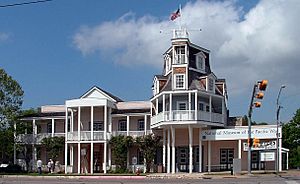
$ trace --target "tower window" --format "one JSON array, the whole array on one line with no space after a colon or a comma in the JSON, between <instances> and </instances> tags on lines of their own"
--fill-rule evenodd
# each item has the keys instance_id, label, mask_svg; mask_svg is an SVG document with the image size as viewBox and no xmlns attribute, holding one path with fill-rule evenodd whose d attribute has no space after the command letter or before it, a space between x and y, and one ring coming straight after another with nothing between
<instances>
[{"instance_id":1,"label":"tower window","mask_svg":"<svg viewBox=\"0 0 300 184\"><path fill-rule=\"evenodd\" d=\"M175 59L175 64L182 64L186 63L185 60L185 47L183 46L179 46L181 47L176 47L176 50L175 54L176 52Z\"/></svg>"},{"instance_id":2,"label":"tower window","mask_svg":"<svg viewBox=\"0 0 300 184\"><path fill-rule=\"evenodd\" d=\"M178 89L184 89L185 87L185 75L183 74L179 74L175 75L175 88Z\"/></svg>"}]
</instances>

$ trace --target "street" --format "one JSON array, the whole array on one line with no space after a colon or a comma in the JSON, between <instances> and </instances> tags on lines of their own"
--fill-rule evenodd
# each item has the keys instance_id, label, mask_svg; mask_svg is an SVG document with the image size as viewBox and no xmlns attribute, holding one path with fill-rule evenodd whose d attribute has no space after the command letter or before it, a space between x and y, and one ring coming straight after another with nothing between
<instances>
[{"instance_id":1,"label":"street","mask_svg":"<svg viewBox=\"0 0 300 184\"><path fill-rule=\"evenodd\" d=\"M11 176L9 177L4 177L0 178L0 184L51 184L66 184L70 183L81 184L93 184L97 183L110 184L140 184L144 183L155 184L162 184L160 183L169 184L192 184L201 183L218 184L222 183L229 184L237 184L239 183L252 184L300 184L300 176L286 176L282 177L276 176L258 176L246 178L229 178L207 179L147 179L149 178L143 179L105 179L107 180L99 179L68 179L64 178L62 179L54 177L43 178L41 177L15 177Z\"/></svg>"}]
</instances>

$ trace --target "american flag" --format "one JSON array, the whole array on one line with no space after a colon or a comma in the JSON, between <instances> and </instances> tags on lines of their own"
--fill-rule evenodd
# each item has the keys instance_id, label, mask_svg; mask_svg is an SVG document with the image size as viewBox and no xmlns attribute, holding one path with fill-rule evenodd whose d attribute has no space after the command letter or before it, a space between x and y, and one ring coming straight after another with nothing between
<instances>
[{"instance_id":1,"label":"american flag","mask_svg":"<svg viewBox=\"0 0 300 184\"><path fill-rule=\"evenodd\" d=\"M170 18L173 22L176 18L180 17L180 10L178 7L178 10L176 12L172 13Z\"/></svg>"}]
</instances>

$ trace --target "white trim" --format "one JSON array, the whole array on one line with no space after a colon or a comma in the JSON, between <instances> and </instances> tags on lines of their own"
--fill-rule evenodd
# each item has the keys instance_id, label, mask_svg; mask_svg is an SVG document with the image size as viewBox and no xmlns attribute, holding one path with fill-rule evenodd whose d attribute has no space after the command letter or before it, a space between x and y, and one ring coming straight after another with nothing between
<instances>
[{"instance_id":1,"label":"white trim","mask_svg":"<svg viewBox=\"0 0 300 184\"><path fill-rule=\"evenodd\" d=\"M118 102L116 100L111 97L106 93L97 87L95 86L81 96L80 99L84 99L85 98L94 91L97 91L111 101L116 102Z\"/></svg>"}]
</instances>

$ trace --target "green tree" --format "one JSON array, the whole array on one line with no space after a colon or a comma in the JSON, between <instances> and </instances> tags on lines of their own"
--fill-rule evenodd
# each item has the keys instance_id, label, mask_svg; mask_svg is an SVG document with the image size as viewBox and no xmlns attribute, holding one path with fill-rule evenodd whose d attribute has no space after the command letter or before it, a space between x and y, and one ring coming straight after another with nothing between
<instances>
[{"instance_id":1,"label":"green tree","mask_svg":"<svg viewBox=\"0 0 300 184\"><path fill-rule=\"evenodd\" d=\"M0 148L1 146L0 153L0 162L5 163L12 162L13 158L14 131L13 123L16 122L18 115L19 115L23 100L23 91L20 85L10 76L4 70L0 68Z\"/></svg>"},{"instance_id":2,"label":"green tree","mask_svg":"<svg viewBox=\"0 0 300 184\"><path fill-rule=\"evenodd\" d=\"M60 137L54 136L56 137L46 137L42 139L42 143L45 147L48 154L52 159L55 162L57 159L60 153L63 153L65 143L65 139L64 137Z\"/></svg>"},{"instance_id":3,"label":"green tree","mask_svg":"<svg viewBox=\"0 0 300 184\"><path fill-rule=\"evenodd\" d=\"M129 150L129 149L133 144L133 139L131 136L117 135L119 136L114 136L110 139L109 144L111 145L112 151L112 155L114 159L115 163L117 167L116 171L119 172L126 172L127 168L127 154Z\"/></svg>"},{"instance_id":4,"label":"green tree","mask_svg":"<svg viewBox=\"0 0 300 184\"><path fill-rule=\"evenodd\" d=\"M283 130L282 128L283 134L283 147L290 149L289 159L289 163L290 167L294 168L298 167L299 169L300 165L300 109L298 109L295 114L292 120L289 122L283 125Z\"/></svg>"},{"instance_id":5,"label":"green tree","mask_svg":"<svg viewBox=\"0 0 300 184\"><path fill-rule=\"evenodd\" d=\"M136 143L141 151L143 152L145 160L146 160L146 172L149 172L152 165L153 165L153 161L156 155L156 151L160 145L160 143L161 137L153 134L149 134L142 137L137 137L136 139Z\"/></svg>"}]
</instances>

